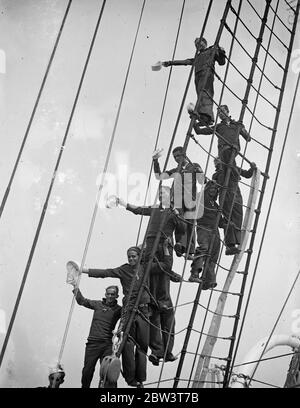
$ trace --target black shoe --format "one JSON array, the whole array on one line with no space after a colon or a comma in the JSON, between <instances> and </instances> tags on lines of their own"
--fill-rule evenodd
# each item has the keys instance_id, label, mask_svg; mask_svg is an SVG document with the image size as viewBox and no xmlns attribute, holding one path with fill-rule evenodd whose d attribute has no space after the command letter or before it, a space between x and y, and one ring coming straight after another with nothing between
<instances>
[{"instance_id":1,"label":"black shoe","mask_svg":"<svg viewBox=\"0 0 300 408\"><path fill-rule=\"evenodd\" d=\"M177 256L179 257L183 256L184 252L185 252L185 248L182 244L178 243L177 242L174 246L174 250Z\"/></svg>"},{"instance_id":2,"label":"black shoe","mask_svg":"<svg viewBox=\"0 0 300 408\"><path fill-rule=\"evenodd\" d=\"M163 361L168 362L173 362L178 359L177 358L177 357L172 354L173 353L168 353L166 356L165 360Z\"/></svg>"},{"instance_id":3,"label":"black shoe","mask_svg":"<svg viewBox=\"0 0 300 408\"><path fill-rule=\"evenodd\" d=\"M215 288L217 285L217 283L215 282L207 282L209 283L204 282L202 288L202 290L207 290Z\"/></svg>"},{"instance_id":4,"label":"black shoe","mask_svg":"<svg viewBox=\"0 0 300 408\"><path fill-rule=\"evenodd\" d=\"M225 251L225 255L234 255L240 252L240 251L237 247L233 246L231 247L227 247Z\"/></svg>"},{"instance_id":5,"label":"black shoe","mask_svg":"<svg viewBox=\"0 0 300 408\"><path fill-rule=\"evenodd\" d=\"M170 279L172 282L176 282L177 283L182 281L182 276L178 274L173 271L170 271L169 273Z\"/></svg>"},{"instance_id":6,"label":"black shoe","mask_svg":"<svg viewBox=\"0 0 300 408\"><path fill-rule=\"evenodd\" d=\"M159 356L158 358L155 354L151 353L153 354L150 354L148 358L151 363L155 366L159 366Z\"/></svg>"},{"instance_id":7,"label":"black shoe","mask_svg":"<svg viewBox=\"0 0 300 408\"><path fill-rule=\"evenodd\" d=\"M189 282L193 282L198 283L200 284L202 281L201 277L200 279L198 275L192 274L191 274L188 280Z\"/></svg>"},{"instance_id":8,"label":"black shoe","mask_svg":"<svg viewBox=\"0 0 300 408\"><path fill-rule=\"evenodd\" d=\"M137 382L137 383L136 387L139 388L144 388L144 386L142 382Z\"/></svg>"},{"instance_id":9,"label":"black shoe","mask_svg":"<svg viewBox=\"0 0 300 408\"><path fill-rule=\"evenodd\" d=\"M128 383L127 384L132 387L137 387L138 382L135 380L133 381L132 381Z\"/></svg>"}]
</instances>

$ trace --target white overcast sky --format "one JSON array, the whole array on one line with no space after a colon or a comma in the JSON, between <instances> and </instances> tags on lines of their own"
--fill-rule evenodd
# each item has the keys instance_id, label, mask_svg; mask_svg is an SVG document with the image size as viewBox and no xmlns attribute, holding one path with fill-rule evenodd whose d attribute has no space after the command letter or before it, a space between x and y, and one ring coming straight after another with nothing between
<instances>
[{"instance_id":1,"label":"white overcast sky","mask_svg":"<svg viewBox=\"0 0 300 408\"><path fill-rule=\"evenodd\" d=\"M35 387L47 384L48 369L57 359L72 298L71 287L66 284L66 263L70 258L81 261L96 197L98 176L102 171L114 123L143 0L108 0L89 65L26 284L0 374L0 386L5 387ZM19 166L0 224L0 346L3 341L25 267L81 74L102 2L98 0L74 0L61 39ZM63 0L0 0L0 48L2 57L0 79L0 196L2 200L30 116L67 3ZM128 198L143 201L143 194L137 195L137 173L147 179L161 112L169 68L153 73L150 66L158 60L171 59L182 5L182 0L147 0L126 89L108 172L129 178ZM256 279L238 355L238 363L252 346L270 332L299 268L299 196L300 144L296 119L299 115L300 105L298 98L258 267ZM126 261L126 249L136 242L139 218L121 209L107 209L99 208L87 256L86 265L97 267L117 267ZM253 273L286 128L297 76L297 59L300 42L299 30L296 35L292 60L275 143L271 169L249 273L248 286ZM64 387L79 387L84 353L92 312L76 305L62 361L66 372ZM194 38L200 34L208 1L187 0L176 55L177 60L194 56ZM166 153L174 127L189 71L189 67L174 67L159 143ZM255 377L280 386L284 381L289 362L288 358L263 363ZM275 332L279 334L292 334L300 325L295 325L295 317L300 307L298 282ZM93 280L83 276L81 283L82 293L90 299L102 298L105 288L112 280ZM205 36L213 44L226 1L215 0ZM233 51L232 60L245 75L249 75L251 62L237 43ZM266 162L266 152L252 141L246 154L263 172ZM241 16L256 37L259 32L259 19L244 1ZM243 99L246 85L234 69L230 68L227 84ZM274 112L266 102L259 102L256 112L258 119L271 127L274 122ZM252 55L255 48L255 41L240 24L236 35ZM281 86L282 70L270 59L266 66L266 76ZM268 145L272 134L254 122L250 133L262 143ZM190 306L179 308L176 317L176 332L187 327ZM190 119L185 110L180 121L175 143L182 145ZM178 304L194 300L196 285L184 283ZM223 101L229 105L234 119L239 117L241 104L226 90ZM187 154L205 168L206 154L191 142ZM286 52L275 38L271 44L271 53L284 66ZM278 92L263 80L262 93L276 105ZM277 34L286 44L289 40L287 30L278 21L274 26ZM177 363L167 363L162 378L174 378ZM290 27L289 16L284 1L280 1L280 17ZM225 29L219 44L229 51L231 38ZM228 346L220 341L213 354L226 357ZM148 365L148 381L156 381L160 369ZM181 352L185 331L175 339L174 354ZM183 368L182 376L187 379L193 359L189 355ZM201 330L204 313L199 308L194 327ZM222 326L220 335L231 336L231 320ZM229 298L226 312L233 315L237 300ZM265 2L252 0L258 13L262 16ZM220 269L218 276L218 290L222 287L226 273ZM193 81L186 102L196 101ZM173 269L180 274L184 262L177 258ZM219 98L222 83L215 80L215 100ZM210 138L204 136L197 138L208 149ZM237 277L231 290L239 291L241 277ZM252 119L247 112L243 122L248 130ZM197 337L193 334L189 350L195 350ZM231 12L227 23L233 28L235 18ZM178 288L172 283L172 294L175 303ZM249 100L250 108L254 104L255 94L252 90ZM201 303L206 304L209 294L202 293ZM223 77L226 68L216 66L218 73ZM229 257L222 257L222 265L229 266ZM262 51L258 60L262 67L265 55ZM266 29L263 45L268 43L269 33ZM260 77L256 72L253 84L258 85ZM207 172L210 177L213 169L211 161ZM271 27L273 16L272 11L267 22ZM215 305L217 297L214 293L211 308ZM97 386L97 370L92 386ZM244 202L248 192L243 188ZM275 354L290 350L281 348ZM173 385L171 381L163 384L167 387Z\"/></svg>"}]
</instances>

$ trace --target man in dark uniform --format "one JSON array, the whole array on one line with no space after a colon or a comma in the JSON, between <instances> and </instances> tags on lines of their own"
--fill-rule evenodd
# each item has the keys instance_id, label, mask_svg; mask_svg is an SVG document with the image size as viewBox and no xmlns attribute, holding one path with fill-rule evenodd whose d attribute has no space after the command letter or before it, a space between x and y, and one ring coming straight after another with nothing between
<instances>
[{"instance_id":1,"label":"man in dark uniform","mask_svg":"<svg viewBox=\"0 0 300 408\"><path fill-rule=\"evenodd\" d=\"M145 261L147 262L150 256L158 231L161 230L161 236L157 250L155 255L159 261L164 261L163 244L169 237L169 250L172 258L173 245L174 240L173 235L174 233L176 242L181 242L185 234L185 224L179 216L179 212L175 209L173 207L170 196L170 188L166 186L161 186L161 206L136 206L126 202L120 198L118 200L119 204L124 207L129 211L137 215L149 216L150 218L147 230L145 254ZM170 269L172 269L173 259L171 258ZM165 215L165 220L162 226L162 222Z\"/></svg>"},{"instance_id":2,"label":"man in dark uniform","mask_svg":"<svg viewBox=\"0 0 300 408\"><path fill-rule=\"evenodd\" d=\"M173 193L174 208L182 209L184 218L186 221L186 234L176 243L175 250L177 255L180 256L185 252L187 252L188 245L191 238L192 237L189 254L194 254L195 240L193 229L193 220L202 215L196 210L197 192L197 182L200 186L204 183L205 177L201 166L197 163L192 163L184 153L183 147L179 146L173 149L173 156L178 165L177 167L172 169L161 172L158 160L160 153L158 150L153 154L153 167L156 179L163 180L173 178L174 182L172 187Z\"/></svg>"},{"instance_id":3,"label":"man in dark uniform","mask_svg":"<svg viewBox=\"0 0 300 408\"><path fill-rule=\"evenodd\" d=\"M128 385L136 387L142 387L143 383L146 379L146 369L147 361L146 356L149 343L149 325L147 321L149 317L149 307L150 297L148 293L147 281L143 288L142 295L139 302L138 311L135 316L135 318L130 330L129 335L122 352L122 359L123 375ZM127 252L128 263L124 264L119 267L111 269L99 269L83 268L82 272L87 273L89 277L100 278L116 278L120 279L124 295L123 302L122 318L124 317L122 324L126 325L128 315L131 311L138 295L140 284L140 280L143 279L144 267L142 264L138 265L138 261L140 253L140 248L135 246L129 248Z\"/></svg>"},{"instance_id":4,"label":"man in dark uniform","mask_svg":"<svg viewBox=\"0 0 300 408\"><path fill-rule=\"evenodd\" d=\"M153 297L154 301L151 302L150 327L150 344L151 354L148 356L153 365L159 365L159 360L163 357L165 362L174 362L176 359L172 352L174 344L175 322L175 316L170 291L170 274L171 270L172 258L169 251L168 239L166 239L163 245L164 258L164 262L159 262L157 258L151 269L150 276L150 291Z\"/></svg>"},{"instance_id":5,"label":"man in dark uniform","mask_svg":"<svg viewBox=\"0 0 300 408\"><path fill-rule=\"evenodd\" d=\"M177 212L170 208L170 187L162 186L161 191L162 207L157 207L146 206L138 207L119 199L119 204L123 206L132 213L151 217L147 228L146 245L144 259L147 264L150 257L156 236L161 230L161 238L150 269L150 291L151 295L150 334L150 347L153 353L149 356L149 360L155 365L159 365L159 359L164 356L169 334L171 333L166 355L165 361L174 361L176 358L172 355L172 350L174 342L174 328L175 324L173 307L170 292L170 280L177 282L181 282L181 276L172 271L173 259L173 235L174 231L176 241L181 239L185 232L185 223L178 217Z\"/></svg>"},{"instance_id":6,"label":"man in dark uniform","mask_svg":"<svg viewBox=\"0 0 300 408\"><path fill-rule=\"evenodd\" d=\"M215 267L216 263L217 263L220 250L220 238L218 228L216 224L218 209L218 205L216 201L218 194L218 185L214 182L211 181L206 184L204 192L204 209L203 216L197 220L197 240L198 246L195 253L194 259L191 266L191 275L189 279L190 282L199 282L203 281L202 289L205 290L214 288L217 284L216 282ZM208 256L209 248L212 243L212 249L207 262L209 263L205 275L205 279L199 277L199 275L203 269L205 260ZM223 226L223 220L221 219L218 226Z\"/></svg>"},{"instance_id":7,"label":"man in dark uniform","mask_svg":"<svg viewBox=\"0 0 300 408\"><path fill-rule=\"evenodd\" d=\"M82 388L89 388L92 380L96 364L99 359L102 363L103 358L112 354L112 341L113 331L121 315L121 306L119 306L116 299L118 298L118 286L110 286L106 288L105 297L102 301L98 300L91 300L84 297L78 287L76 291L76 282L72 282L74 295L76 292L76 300L78 304L87 308L95 310L94 312L89 334L86 345L84 361L84 366L82 372ZM116 384L107 384L104 386L112 388L117 386Z\"/></svg>"},{"instance_id":8,"label":"man in dark uniform","mask_svg":"<svg viewBox=\"0 0 300 408\"><path fill-rule=\"evenodd\" d=\"M239 134L247 141L251 141L251 136L246 130L242 123L238 133L238 129L239 123L233 120L229 115L229 109L227 105L221 105L219 108L219 114L221 122L217 124L215 133L218 139L218 153L219 159L224 166L229 165L232 154L233 152L234 156L232 163L233 166L236 166L235 159L236 156L240 150ZM195 121L194 125L194 129L197 134L209 135L214 133L214 127L203 127L199 122Z\"/></svg>"},{"instance_id":9,"label":"man in dark uniform","mask_svg":"<svg viewBox=\"0 0 300 408\"><path fill-rule=\"evenodd\" d=\"M213 107L214 87L214 70L215 62L217 61L219 65L224 65L226 61L225 50L218 46L212 46L207 48L207 42L204 37L200 42L200 38L195 38L195 46L197 50L196 57L183 60L165 61L161 64L164 66L193 65L195 66L195 84L197 95L199 101L197 114L198 113L200 122L203 126L212 124L214 121Z\"/></svg>"},{"instance_id":10,"label":"man in dark uniform","mask_svg":"<svg viewBox=\"0 0 300 408\"><path fill-rule=\"evenodd\" d=\"M241 230L243 218L243 198L238 184L241 177L247 178L251 178L257 165L252 161L250 169L244 170L235 165L231 167L230 176L222 211L225 221L229 225L224 228L224 234L227 228L227 232L224 238L226 247L225 254L228 255L236 255L239 251L237 247L241 241ZM216 170L212 177L212 179L216 181L217 185L221 187L219 196L221 196L222 189L228 169L219 160L215 160ZM231 217L229 218L231 211Z\"/></svg>"}]
</instances>

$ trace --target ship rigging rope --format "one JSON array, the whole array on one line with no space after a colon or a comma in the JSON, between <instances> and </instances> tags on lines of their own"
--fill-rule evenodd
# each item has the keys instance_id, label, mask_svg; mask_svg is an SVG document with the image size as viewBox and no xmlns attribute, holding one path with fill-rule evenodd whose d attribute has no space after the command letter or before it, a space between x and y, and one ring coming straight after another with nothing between
<instances>
[{"instance_id":1,"label":"ship rigging rope","mask_svg":"<svg viewBox=\"0 0 300 408\"><path fill-rule=\"evenodd\" d=\"M67 140L69 131L82 86L85 75L88 65L98 29L102 16L106 0L103 0L102 6L88 53L84 66L75 98L73 104L71 112L62 143L60 149L53 173L47 194L37 228L25 269L22 280L17 297L7 331L1 351L0 358L0 366L1 366L7 345L15 319L21 299L31 264L31 263L39 237L48 205L54 183L56 179L57 172Z\"/></svg>"},{"instance_id":2,"label":"ship rigging rope","mask_svg":"<svg viewBox=\"0 0 300 408\"><path fill-rule=\"evenodd\" d=\"M144 282L149 274L150 270L150 263L151 263L158 245L158 239L161 234L161 230L165 221L165 217L163 217L159 230L159 236L156 237L147 267L142 280L140 286L136 301L134 306L129 317L129 319L126 323L126 329L123 338L122 342L119 348L118 355L122 352L123 347L130 330L136 311L137 305L143 289ZM185 102L186 97L190 84L192 77L194 67L192 64L187 82L184 94L179 110L173 133L171 139L164 166L163 171L166 169L173 145L177 131L180 119ZM199 38L202 38L212 4L213 0L210 0L203 27L202 32ZM147 230L145 234L142 246L142 250L144 249L146 240L147 233L150 222L149 220ZM133 285L133 281L129 292L131 293ZM138 267L141 259L141 254L139 258ZM159 184L158 192L161 185L161 181ZM158 193L155 200L157 200Z\"/></svg>"},{"instance_id":3,"label":"ship rigging rope","mask_svg":"<svg viewBox=\"0 0 300 408\"><path fill-rule=\"evenodd\" d=\"M23 139L13 169L7 186L1 203L0 210L0 219L6 204L15 175L26 143L37 108L48 77L49 72L59 43L60 39L69 11L70 7L72 3L72 0L69 0L68 4L63 17L61 25L58 32L52 52L39 90L34 105Z\"/></svg>"},{"instance_id":4,"label":"ship rigging rope","mask_svg":"<svg viewBox=\"0 0 300 408\"><path fill-rule=\"evenodd\" d=\"M263 77L263 74L262 74L257 92L256 99L254 106L253 112L251 112L252 114L252 118L249 130L250 135L251 131L254 117L257 106L258 100L260 95L260 91ZM216 273L218 272L223 248L223 243L222 241L222 246L220 251L219 260L217 263L217 268ZM244 160L246 156L246 152L248 144L247 142L244 151L242 155L242 165ZM264 65L262 71L263 73L268 57L268 52L265 57ZM268 49L269 49L271 41L272 36L270 36L268 45ZM207 316L207 312L204 319L202 330L203 329ZM208 309L212 299L211 295L208 302ZM229 216L230 219L231 217L232 208L231 208ZM200 344L201 339L201 335L198 344L198 349ZM280 0L278 0L276 10L278 9L279 1ZM275 18L274 19L273 23L273 27L274 29ZM235 37L235 33L233 33L233 40ZM231 65L235 65L232 63L231 61ZM235 197L236 192L233 196ZM225 233L226 234L227 230ZM192 371L191 374L192 376Z\"/></svg>"},{"instance_id":5,"label":"ship rigging rope","mask_svg":"<svg viewBox=\"0 0 300 408\"><path fill-rule=\"evenodd\" d=\"M246 143L245 153L244 151L243 157L244 156L246 151L247 145ZM246 102L246 101L247 100L243 101L243 104L247 103ZM266 57L267 59L268 54L267 52ZM260 37L257 41L261 40ZM259 93L257 96L258 98ZM244 107L247 108L247 106ZM226 27L226 24L225 25ZM254 116L254 113L253 114Z\"/></svg>"},{"instance_id":6,"label":"ship rigging rope","mask_svg":"<svg viewBox=\"0 0 300 408\"><path fill-rule=\"evenodd\" d=\"M274 124L274 129L271 141L270 143L269 156L267 161L265 173L266 173L265 177L267 177L269 167L271 160L275 134L276 134L283 94L287 76L288 64L289 64L291 51L294 38L294 34L296 26L295 22L293 32L290 40L289 51L286 62L286 66L284 71L281 88L281 93L279 97L278 106ZM229 372L232 359L232 355L234 339L230 347L229 356L226 373L224 380L224 387L230 377ZM263 198L261 195L257 211L257 214L253 229L254 229L253 234L256 234L256 227L261 208ZM241 307L246 279L245 275L241 287L241 297L238 306L237 313L239 316ZM255 235L253 235L252 238L246 264L246 272L248 269L251 257L253 244ZM276 10L272 9L274 13L274 19L272 28L271 33L272 34L276 20L279 3L277 3ZM236 337L236 333L238 321L236 318L235 324L233 330L233 339L237 338ZM264 193L266 183L267 179L265 178L263 183L262 192ZM265 65L267 60L268 54L266 54L265 59L264 65L262 71L264 74ZM270 35L268 49L271 43L272 35ZM257 99L255 103L255 110L257 104L258 98L257 94ZM253 118L252 119L250 127L252 128ZM235 353L237 352L238 346L237 344ZM258 88L260 89L261 82ZM261 81L263 79L261 76Z\"/></svg>"},{"instance_id":7,"label":"ship rigging rope","mask_svg":"<svg viewBox=\"0 0 300 408\"><path fill-rule=\"evenodd\" d=\"M253 372L249 381L249 386L251 382L260 362L261 357L263 356L266 349L269 343L274 332L281 317L291 295L293 291L298 279L300 274L300 270L299 270L296 276L288 294L281 309L275 322L269 336L262 352L261 353L260 357L256 366Z\"/></svg>"},{"instance_id":8,"label":"ship rigging rope","mask_svg":"<svg viewBox=\"0 0 300 408\"><path fill-rule=\"evenodd\" d=\"M173 70L173 67L171 66L169 73L165 92L162 109L159 122L154 148L154 150L157 149L162 123L163 118L169 89L170 82ZM184 0L183 0L179 22L177 31L176 38L172 55L172 61L174 58L176 53L178 42L183 16L186 1ZM153 166L153 160L151 163L148 179L146 191L144 201L144 205L146 205L146 202L150 184L151 177ZM140 218L140 221L137 235L136 244L137 246L138 244L139 238L143 220L143 214Z\"/></svg>"},{"instance_id":9,"label":"ship rigging rope","mask_svg":"<svg viewBox=\"0 0 300 408\"><path fill-rule=\"evenodd\" d=\"M181 361L180 360L179 365L181 364L180 368L178 368L176 377L175 381L177 385L183 362L184 358L184 356ZM190 322L190 326L192 327L195 314L193 311L192 314ZM195 302L198 303L200 294L201 292L201 287L197 294L197 299L195 299ZM223 85L220 100L220 104L221 102L224 90L224 86ZM185 343L188 343L189 335L187 332ZM211 140L210 151L211 152L212 145L214 136L214 133L213 136ZM210 154L209 153L205 172L205 174L208 166L208 162ZM185 344L184 343L183 350L184 355L186 352L185 348ZM224 21L224 26L226 25L225 16L222 21ZM232 42L231 50L230 53L230 57L232 52L233 40ZM226 77L228 70L228 65L227 63L227 68L225 76ZM218 36L220 37L221 34L219 29L219 33ZM227 7L228 5L231 2L227 2ZM236 21L236 25L237 27L238 20ZM226 15L226 11L225 10L224 15ZM189 328L189 333L191 330L191 328ZM185 267L186 263L184 266L184 270L186 268ZM241 7L241 2L240 5ZM235 29L236 31L236 26ZM224 85L224 81L223 84Z\"/></svg>"},{"instance_id":10,"label":"ship rigging rope","mask_svg":"<svg viewBox=\"0 0 300 408\"><path fill-rule=\"evenodd\" d=\"M253 111L251 113L252 115L250 124L249 128L249 132L251 135L252 125L253 127L253 122L255 118L255 113L257 108L258 100L259 102L260 90L262 85L263 75L261 75L255 102L254 105ZM244 151L241 155L242 159L242 161L241 168L246 157L246 153L248 145L246 142ZM262 70L262 72L264 72L268 58L268 54L266 54ZM269 38L267 49L269 49L271 45L272 35ZM273 20L272 27L272 33L273 31L276 19L276 15L275 15ZM277 12L279 5L279 0L277 0L276 8L276 12ZM229 215L229 220L231 217L231 215L233 207L232 205ZM223 249L223 241L222 243L222 247L220 252L219 261L220 261L222 249ZM233 198L233 202L234 204L236 194L236 190ZM252 136L250 140L253 140ZM218 272L218 268L217 266L217 270ZM246 160L249 162L251 161Z\"/></svg>"},{"instance_id":11,"label":"ship rigging rope","mask_svg":"<svg viewBox=\"0 0 300 408\"><path fill-rule=\"evenodd\" d=\"M292 353L288 353L272 356L273 357L262 358L258 360L248 361L247 362L234 365L234 369L235 368L247 365L252 364L257 362L258 363L262 362L276 359L285 357L290 356L295 354L295 352L290 352Z\"/></svg>"},{"instance_id":12,"label":"ship rigging rope","mask_svg":"<svg viewBox=\"0 0 300 408\"><path fill-rule=\"evenodd\" d=\"M235 375L234 383L238 383L242 384L244 388L250 388L248 382L250 377L246 375L243 374L233 373L234 377ZM253 379L251 380L261 384L269 386L273 388L282 388L282 387L256 379ZM243 381L237 380L239 379L237 378L245 380Z\"/></svg>"},{"instance_id":13,"label":"ship rigging rope","mask_svg":"<svg viewBox=\"0 0 300 408\"><path fill-rule=\"evenodd\" d=\"M194 68L194 63L191 68L186 87L184 95L182 101L173 136L169 148L168 153L168 157L170 155L175 136L175 132L177 128L180 118L183 107L185 102L187 91L189 87L192 75ZM206 15L202 27L199 44L203 38L208 21L212 5L212 1L211 0L207 8ZM175 322L175 316L179 301L180 294L182 289L182 282L181 280L178 290L174 308L174 313L173 318L171 324L171 330L173 329ZM160 371L159 378L157 383L157 387L159 387L162 379L162 374L163 374L165 358L170 340L170 334L169 334L165 348L165 353ZM184 145L185 153L187 148L189 140L190 130L194 121L192 117L189 128ZM185 259L181 275L183 279L187 263L187 259ZM186 252L188 254L190 250L192 239L191 235ZM204 171L204 175L206 175L208 164L209 157L208 155L207 163ZM199 101L197 98L197 100L195 108L196 110L199 103ZM210 153L212 148L212 143L211 142ZM197 48L195 56L197 55L198 50ZM163 169L166 170L166 164ZM195 222L193 223L194 227L195 227ZM179 169L180 172L181 165ZM206 78L207 81L207 75Z\"/></svg>"},{"instance_id":14,"label":"ship rigging rope","mask_svg":"<svg viewBox=\"0 0 300 408\"><path fill-rule=\"evenodd\" d=\"M221 105L225 89L225 83L228 76L229 68L229 62L231 58L233 50L234 44L234 37L232 37L229 53L227 60L226 70L225 73L220 96L219 101L219 105ZM202 336L202 334L200 334L196 349L195 357L194 357L189 379L188 386L189 386L193 370L196 363L197 354L199 349ZM203 324L202 323L201 333L204 329L206 320L209 312L211 312L209 308L212 295L213 292L211 292L209 298L206 308ZM214 139L216 130L216 124L214 127L214 132L211 141L209 149L208 154L206 165L206 171L207 171L209 160L211 156L211 153ZM242 5L242 1L240 0L237 13L236 18L234 29L234 35L236 35L239 20L238 19L241 9ZM218 114L217 112L216 123L218 118ZM199 297L197 302L199 306ZM193 138L195 142L197 140ZM226 23L224 21L224 26Z\"/></svg>"},{"instance_id":15,"label":"ship rigging rope","mask_svg":"<svg viewBox=\"0 0 300 408\"><path fill-rule=\"evenodd\" d=\"M84 265L92 234L95 222L101 196L104 184L106 174L109 162L114 141L122 105L132 62L135 50L137 40L140 29L141 23L145 8L146 0L143 1L136 31L129 61L121 95L113 129L105 162L100 184L98 190L95 204L90 225L83 255L81 262L80 268L80 272L81 272ZM80 273L78 282L72 301L65 330L62 341L58 359L58 364L60 363L64 349L69 328L75 304L75 300L79 286L81 273Z\"/></svg>"},{"instance_id":16,"label":"ship rigging rope","mask_svg":"<svg viewBox=\"0 0 300 408\"><path fill-rule=\"evenodd\" d=\"M300 76L299 72L296 84L288 122L283 144L282 147L278 166L276 174L270 202L264 226L263 233L260 244L257 258L253 273L244 311L243 316L241 323L239 334L235 350L235 353L233 357L232 364L233 366L236 357L237 351L239 344L249 305L255 279L257 271L259 261L265 236L268 223L273 202L277 185L282 163L283 157L284 152L289 133L290 126L294 110L296 98L298 93L299 88Z\"/></svg>"},{"instance_id":17,"label":"ship rigging rope","mask_svg":"<svg viewBox=\"0 0 300 408\"><path fill-rule=\"evenodd\" d=\"M226 26L226 21L225 24Z\"/></svg>"},{"instance_id":18,"label":"ship rigging rope","mask_svg":"<svg viewBox=\"0 0 300 408\"><path fill-rule=\"evenodd\" d=\"M118 353L121 353L128 334L132 325L134 316L136 312L136 306L132 309L130 314L128 318L128 314L129 302L125 307L125 309L122 313L123 324L125 321L126 329L126 334L123 338L122 342L119 347ZM169 75L166 88L163 105L155 146L156 148L160 134L160 130L168 92L169 84L171 76L171 71ZM149 221L144 237L137 265L137 269L139 270L143 251L145 249L146 241L147 234L151 219L154 215L152 214ZM177 48L177 44L181 26L185 3L185 0L182 6L179 25L177 31L176 39L173 52L173 59ZM128 299L131 299L134 285L135 283L135 279L133 279L129 290ZM143 216L141 218L136 241L136 245L138 245ZM173 132L171 144L173 144L176 135L179 119L175 126L174 132ZM146 193L144 202L146 200L147 194L149 187L152 169L152 163L151 165ZM143 276L139 291L142 291L145 286L144 281L148 278ZM170 148L165 161L164 169L166 168L170 154L171 148ZM154 205L156 204L159 194L160 183L156 196ZM192 68L191 71L186 92L186 94L190 82L192 73ZM149 269L144 270L144 275L149 274ZM182 103L179 114L179 118L183 108L183 103ZM149 262L152 262L151 256ZM161 224L161 229L163 226ZM137 296L139 297L139 293Z\"/></svg>"},{"instance_id":19,"label":"ship rigging rope","mask_svg":"<svg viewBox=\"0 0 300 408\"><path fill-rule=\"evenodd\" d=\"M252 381L257 382L257 383L269 386L273 388L283 388L281 387L280 386L265 382L260 380L254 379L252 379ZM247 379L246 380L247 382Z\"/></svg>"}]
</instances>

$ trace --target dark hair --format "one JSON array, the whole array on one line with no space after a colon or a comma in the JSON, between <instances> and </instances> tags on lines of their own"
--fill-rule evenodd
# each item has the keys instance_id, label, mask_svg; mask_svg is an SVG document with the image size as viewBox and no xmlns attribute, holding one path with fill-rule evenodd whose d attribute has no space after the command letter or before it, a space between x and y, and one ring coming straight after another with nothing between
<instances>
[{"instance_id":1,"label":"dark hair","mask_svg":"<svg viewBox=\"0 0 300 408\"><path fill-rule=\"evenodd\" d=\"M219 109L224 108L228 111L226 112L229 112L229 108L228 105L224 104L222 105L221 106L220 104Z\"/></svg>"},{"instance_id":2,"label":"dark hair","mask_svg":"<svg viewBox=\"0 0 300 408\"><path fill-rule=\"evenodd\" d=\"M205 42L206 46L207 46L208 43L207 42L206 38L202 37L201 41ZM195 43L199 41L200 41L200 37L196 37L195 39Z\"/></svg>"},{"instance_id":3,"label":"dark hair","mask_svg":"<svg viewBox=\"0 0 300 408\"><path fill-rule=\"evenodd\" d=\"M112 286L108 286L106 289L106 293L108 289L112 289L116 292L116 296L118 296L119 292L119 290L118 286L114 285L110 285Z\"/></svg>"},{"instance_id":4,"label":"dark hair","mask_svg":"<svg viewBox=\"0 0 300 408\"><path fill-rule=\"evenodd\" d=\"M183 154L184 154L184 150L182 146L178 146L174 148L172 152L173 154L177 151L179 151Z\"/></svg>"},{"instance_id":5,"label":"dark hair","mask_svg":"<svg viewBox=\"0 0 300 408\"><path fill-rule=\"evenodd\" d=\"M141 249L137 246L132 246L128 248L127 253L127 255L129 251L133 251L137 253L137 255L139 255L141 251Z\"/></svg>"}]
</instances>

